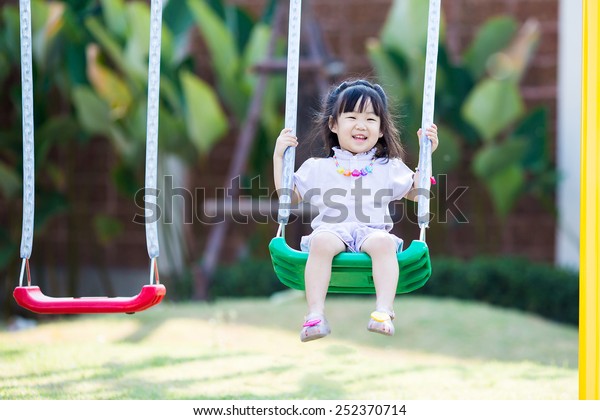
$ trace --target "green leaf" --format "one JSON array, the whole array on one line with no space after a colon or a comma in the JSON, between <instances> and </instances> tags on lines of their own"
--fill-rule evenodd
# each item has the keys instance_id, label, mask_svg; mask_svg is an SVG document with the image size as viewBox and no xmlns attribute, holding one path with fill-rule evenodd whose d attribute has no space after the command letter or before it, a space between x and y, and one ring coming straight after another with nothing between
<instances>
[{"instance_id":1,"label":"green leaf","mask_svg":"<svg viewBox=\"0 0 600 420\"><path fill-rule=\"evenodd\" d=\"M118 125L117 124L108 125L108 132L106 135L111 141L116 151L121 158L130 165L134 166L140 162L143 162L143 149L144 145L142 137L137 138L133 137Z\"/></svg>"},{"instance_id":2,"label":"green leaf","mask_svg":"<svg viewBox=\"0 0 600 420\"><path fill-rule=\"evenodd\" d=\"M243 54L242 65L242 69L244 72L245 83L249 89L254 90L258 77L252 68L257 64L263 61L266 57L268 50L269 43L271 35L271 29L268 25L259 23L255 25L251 33Z\"/></svg>"},{"instance_id":3,"label":"green leaf","mask_svg":"<svg viewBox=\"0 0 600 420\"><path fill-rule=\"evenodd\" d=\"M240 58L235 39L227 27L224 21L217 15L213 9L204 2L194 1L188 0L188 5L197 24L198 29L210 52L211 60L213 71L218 83L218 87L227 104L234 112L239 119L242 119L246 111L246 101L240 99L240 79L239 74Z\"/></svg>"},{"instance_id":4,"label":"green leaf","mask_svg":"<svg viewBox=\"0 0 600 420\"><path fill-rule=\"evenodd\" d=\"M194 147L189 140L186 134L186 129L185 120L181 118L181 114L168 112L170 111L161 106L159 117L159 143L162 152L167 155L171 154L181 158L191 165L195 165L197 156L196 151Z\"/></svg>"},{"instance_id":5,"label":"green leaf","mask_svg":"<svg viewBox=\"0 0 600 420\"><path fill-rule=\"evenodd\" d=\"M112 122L108 105L97 96L90 88L82 86L74 87L72 96L78 120L82 127L90 134L99 134L108 135L110 132L110 126Z\"/></svg>"},{"instance_id":6,"label":"green leaf","mask_svg":"<svg viewBox=\"0 0 600 420\"><path fill-rule=\"evenodd\" d=\"M380 41L376 39L371 39L367 41L366 48L370 61L376 72L378 81L383 87L390 101L396 106L404 101L407 94L407 88L405 84L405 78L394 60L390 52L385 50Z\"/></svg>"},{"instance_id":7,"label":"green leaf","mask_svg":"<svg viewBox=\"0 0 600 420\"><path fill-rule=\"evenodd\" d=\"M512 209L524 187L524 182L525 178L522 168L517 165L511 165L502 170L497 172L487 179L486 185L491 195L492 200L496 212L501 218L505 219Z\"/></svg>"},{"instance_id":8,"label":"green leaf","mask_svg":"<svg viewBox=\"0 0 600 420\"><path fill-rule=\"evenodd\" d=\"M76 137L79 131L79 127L74 117L66 115L53 117L45 121L42 126L37 129L35 135L36 139L35 158L35 163L36 167L43 166L46 160L47 155L53 146L63 141L67 141Z\"/></svg>"},{"instance_id":9,"label":"green leaf","mask_svg":"<svg viewBox=\"0 0 600 420\"><path fill-rule=\"evenodd\" d=\"M117 219L108 215L96 215L93 220L93 224L96 237L97 237L99 242L103 245L107 245L123 233L123 224Z\"/></svg>"},{"instance_id":10,"label":"green leaf","mask_svg":"<svg viewBox=\"0 0 600 420\"><path fill-rule=\"evenodd\" d=\"M37 193L36 202L36 210L34 219L35 231L41 231L45 229L47 223L54 217L64 212L68 209L67 201L64 195L60 193L52 191L53 192L41 191Z\"/></svg>"},{"instance_id":11,"label":"green leaf","mask_svg":"<svg viewBox=\"0 0 600 420\"><path fill-rule=\"evenodd\" d=\"M0 191L6 200L9 200L13 198L21 191L22 185L21 179L19 175L14 168L12 168L0 161Z\"/></svg>"},{"instance_id":12,"label":"green leaf","mask_svg":"<svg viewBox=\"0 0 600 420\"><path fill-rule=\"evenodd\" d=\"M225 16L226 24L229 30L233 35L236 42L238 52L239 51L244 51L248 42L251 38L251 34L255 25L252 17L245 10L233 5L227 5L225 9Z\"/></svg>"},{"instance_id":13,"label":"green leaf","mask_svg":"<svg viewBox=\"0 0 600 420\"><path fill-rule=\"evenodd\" d=\"M263 9L262 14L260 18L260 21L264 23L269 23L273 22L274 17L277 6L278 0L269 0L265 3L267 3Z\"/></svg>"},{"instance_id":14,"label":"green leaf","mask_svg":"<svg viewBox=\"0 0 600 420\"><path fill-rule=\"evenodd\" d=\"M113 35L106 30L106 29L98 19L94 17L90 17L85 20L85 25L88 30L114 63L120 71L128 75L131 80L135 81L140 85L146 81L147 77L147 70L138 68L128 60L118 42Z\"/></svg>"},{"instance_id":15,"label":"green leaf","mask_svg":"<svg viewBox=\"0 0 600 420\"><path fill-rule=\"evenodd\" d=\"M127 42L124 53L128 66L135 69L140 74L147 73L150 33L150 11L148 5L140 2L127 3L126 12L127 10L127 19L129 27Z\"/></svg>"},{"instance_id":16,"label":"green leaf","mask_svg":"<svg viewBox=\"0 0 600 420\"><path fill-rule=\"evenodd\" d=\"M181 106L178 88L176 84L176 80L170 78L162 75L160 83L160 94L161 100L171 108L172 112L176 114L180 114L183 112Z\"/></svg>"},{"instance_id":17,"label":"green leaf","mask_svg":"<svg viewBox=\"0 0 600 420\"><path fill-rule=\"evenodd\" d=\"M165 24L171 31L178 45L181 43L186 42L189 36L188 31L194 22L187 1L183 1L169 1L166 5L163 11L163 20Z\"/></svg>"},{"instance_id":18,"label":"green leaf","mask_svg":"<svg viewBox=\"0 0 600 420\"><path fill-rule=\"evenodd\" d=\"M477 84L466 100L461 110L464 119L472 125L478 131L485 141L491 142L493 138L517 120L524 113L524 104L516 84L512 82L488 79Z\"/></svg>"},{"instance_id":19,"label":"green leaf","mask_svg":"<svg viewBox=\"0 0 600 420\"><path fill-rule=\"evenodd\" d=\"M35 33L45 26L48 21L49 7L49 3L41 0L33 0L31 6L31 18L32 32L32 36L35 37Z\"/></svg>"},{"instance_id":20,"label":"green leaf","mask_svg":"<svg viewBox=\"0 0 600 420\"><path fill-rule=\"evenodd\" d=\"M186 71L182 71L180 76L186 105L185 118L186 122L187 134L200 154L204 154L208 152L216 141L228 131L228 122L225 114L221 108L217 97L214 91L209 85L191 73Z\"/></svg>"},{"instance_id":21,"label":"green leaf","mask_svg":"<svg viewBox=\"0 0 600 420\"><path fill-rule=\"evenodd\" d=\"M537 166L540 162L545 163L549 161L548 142L548 120L549 122L548 110L544 107L538 107L530 112L521 122L519 126L515 129L514 135L526 138L528 145L527 151L523 159L523 163L525 167Z\"/></svg>"},{"instance_id":22,"label":"green leaf","mask_svg":"<svg viewBox=\"0 0 600 420\"><path fill-rule=\"evenodd\" d=\"M281 129L284 124L284 115L280 110L285 100L285 76L281 75L274 75L267 80L267 87L264 94L262 111L260 117L261 123L266 134L270 140L274 142L276 140ZM269 149L274 148L274 143L268 145Z\"/></svg>"},{"instance_id":23,"label":"green leaf","mask_svg":"<svg viewBox=\"0 0 600 420\"><path fill-rule=\"evenodd\" d=\"M517 24L514 18L506 16L501 16L489 20L480 27L471 44L465 53L464 58L465 67L469 70L475 79L479 79L485 72L489 58L507 46L508 46L517 29Z\"/></svg>"},{"instance_id":24,"label":"green leaf","mask_svg":"<svg viewBox=\"0 0 600 420\"><path fill-rule=\"evenodd\" d=\"M126 83L122 80L118 74L100 64L98 54L98 49L91 46L88 49L88 73L89 79L96 92L109 106L113 119L120 119L127 113L132 105L133 98Z\"/></svg>"},{"instance_id":25,"label":"green leaf","mask_svg":"<svg viewBox=\"0 0 600 420\"><path fill-rule=\"evenodd\" d=\"M62 8L61 4L36 1L35 0L31 6L32 44L32 50L33 60L38 68L44 68L46 64L46 59L48 47L50 39L47 35L47 25L49 24L50 8Z\"/></svg>"},{"instance_id":26,"label":"green leaf","mask_svg":"<svg viewBox=\"0 0 600 420\"><path fill-rule=\"evenodd\" d=\"M125 56L129 67L135 69L140 74L144 74L143 81L147 80L149 50L150 38L150 19L151 13L148 5L142 2L133 2L127 4L126 11L127 11L129 31L125 51ZM167 26L163 24L161 34L161 63L172 63L174 54L174 46L173 35Z\"/></svg>"},{"instance_id":27,"label":"green leaf","mask_svg":"<svg viewBox=\"0 0 600 420\"><path fill-rule=\"evenodd\" d=\"M511 166L519 166L527 151L528 146L527 142L522 138L512 138L500 144L488 144L479 149L474 156L472 166L475 174L484 181L497 173L505 170Z\"/></svg>"},{"instance_id":28,"label":"green leaf","mask_svg":"<svg viewBox=\"0 0 600 420\"><path fill-rule=\"evenodd\" d=\"M131 111L124 119L121 125L124 129L130 142L136 144L136 148L145 148L145 144L147 132L147 103L146 98L142 98L135 102Z\"/></svg>"},{"instance_id":29,"label":"green leaf","mask_svg":"<svg viewBox=\"0 0 600 420\"><path fill-rule=\"evenodd\" d=\"M203 2L193 1L187 1L200 31L210 51L215 72L218 77L224 77L231 80L236 73L239 61L239 54L235 42L231 33L225 24L211 8Z\"/></svg>"},{"instance_id":30,"label":"green leaf","mask_svg":"<svg viewBox=\"0 0 600 420\"><path fill-rule=\"evenodd\" d=\"M42 176L44 177L44 184L48 184L52 186L51 188L61 191L64 190L67 183L66 178L67 175L64 166L55 163L50 161L46 161L41 169L43 172Z\"/></svg>"},{"instance_id":31,"label":"green leaf","mask_svg":"<svg viewBox=\"0 0 600 420\"><path fill-rule=\"evenodd\" d=\"M18 62L20 57L20 33L19 12L17 7L8 5L0 9L2 13L2 25L0 25L0 29L2 30L2 37L6 46L7 54L11 62Z\"/></svg>"},{"instance_id":32,"label":"green leaf","mask_svg":"<svg viewBox=\"0 0 600 420\"><path fill-rule=\"evenodd\" d=\"M433 174L447 174L455 168L459 164L461 157L461 142L459 137L450 127L443 125L438 125L438 138L440 139L438 147L432 155L432 164Z\"/></svg>"},{"instance_id":33,"label":"green leaf","mask_svg":"<svg viewBox=\"0 0 600 420\"><path fill-rule=\"evenodd\" d=\"M122 39L127 38L128 28L128 24L126 14L125 4L123 0L102 0L102 9L104 20L109 31L115 34Z\"/></svg>"},{"instance_id":34,"label":"green leaf","mask_svg":"<svg viewBox=\"0 0 600 420\"><path fill-rule=\"evenodd\" d=\"M114 166L111 171L111 178L118 191L124 196L130 198L135 196L137 192L142 186L141 181L138 181L134 168L124 162L120 162Z\"/></svg>"},{"instance_id":35,"label":"green leaf","mask_svg":"<svg viewBox=\"0 0 600 420\"><path fill-rule=\"evenodd\" d=\"M82 85L88 83L86 71L87 69L86 58L84 49L77 45L71 43L65 44L65 57L67 76L72 85ZM69 96L66 93L65 96Z\"/></svg>"},{"instance_id":36,"label":"green leaf","mask_svg":"<svg viewBox=\"0 0 600 420\"><path fill-rule=\"evenodd\" d=\"M380 36L382 43L385 47L396 51L408 57L412 57L424 55L427 39L427 28L428 20L429 2L421 0L404 0L402 1L394 1L383 28Z\"/></svg>"}]
</instances>

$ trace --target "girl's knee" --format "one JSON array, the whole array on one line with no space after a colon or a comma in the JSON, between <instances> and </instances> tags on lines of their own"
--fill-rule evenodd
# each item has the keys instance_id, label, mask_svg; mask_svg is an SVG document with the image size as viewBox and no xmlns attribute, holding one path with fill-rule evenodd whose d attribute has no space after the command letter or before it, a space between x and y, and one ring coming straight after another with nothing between
<instances>
[{"instance_id":1,"label":"girl's knee","mask_svg":"<svg viewBox=\"0 0 600 420\"><path fill-rule=\"evenodd\" d=\"M386 232L379 232L371 235L365 240L361 248L365 252L369 254L377 255L388 254L395 254L397 250L397 246L391 235Z\"/></svg>"},{"instance_id":2,"label":"girl's knee","mask_svg":"<svg viewBox=\"0 0 600 420\"><path fill-rule=\"evenodd\" d=\"M318 234L313 237L310 243L310 253L314 252L322 254L328 254L335 255L341 252L345 249L345 245L342 240L335 235L331 233L327 232L323 232Z\"/></svg>"}]
</instances>

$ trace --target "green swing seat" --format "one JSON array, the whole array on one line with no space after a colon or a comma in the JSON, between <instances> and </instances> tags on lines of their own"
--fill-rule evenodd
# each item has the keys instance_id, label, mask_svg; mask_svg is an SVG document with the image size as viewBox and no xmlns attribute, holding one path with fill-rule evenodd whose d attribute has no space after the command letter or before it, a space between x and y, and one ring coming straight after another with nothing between
<instances>
[{"instance_id":1,"label":"green swing seat","mask_svg":"<svg viewBox=\"0 0 600 420\"><path fill-rule=\"evenodd\" d=\"M365 253L342 252L333 259L331 279L328 291L335 293L373 294L375 291L372 274L372 265L371 258ZM415 239L407 249L397 254L400 272L397 290L398 294L409 293L423 286L431 276L431 266L427 244ZM308 253L296 250L288 246L284 237L279 236L272 239L269 245L274 270L281 282L291 288L304 291L304 274Z\"/></svg>"},{"instance_id":2,"label":"green swing seat","mask_svg":"<svg viewBox=\"0 0 600 420\"><path fill-rule=\"evenodd\" d=\"M399 269L398 294L409 293L423 286L428 280L431 274L431 265L428 246L425 241L425 230L429 222L429 198L422 195L419 199L419 225L421 229L419 240L414 240L407 249L397 254ZM304 276L308 253L295 250L288 246L285 239L284 228L289 219L289 205L292 201L290 194L281 194L279 216L280 232L270 241L269 248L275 273L283 284L296 290L305 290ZM354 253L344 252L333 258L329 292L364 294L374 294L375 290L372 273L372 259L365 253ZM298 77L300 46L301 10L300 1L290 1L298 7L290 7L289 19L288 60L286 92L285 124L295 136L296 130ZM430 0L428 21L426 58L423 99L423 113L421 127L430 127L433 123L439 30L441 10L440 0ZM429 190L428 176L431 176L431 143L423 140L420 144L419 164L421 179L420 185ZM288 147L284 155L282 186L284 191L291 191L293 187L293 171L295 160L295 148Z\"/></svg>"}]
</instances>

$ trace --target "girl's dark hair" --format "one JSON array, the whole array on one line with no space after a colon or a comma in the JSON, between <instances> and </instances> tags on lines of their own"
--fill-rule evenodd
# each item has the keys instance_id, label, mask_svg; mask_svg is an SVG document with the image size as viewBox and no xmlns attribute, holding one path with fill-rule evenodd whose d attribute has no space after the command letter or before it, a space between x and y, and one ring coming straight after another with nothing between
<instances>
[{"instance_id":1,"label":"girl's dark hair","mask_svg":"<svg viewBox=\"0 0 600 420\"><path fill-rule=\"evenodd\" d=\"M329 156L334 156L333 146L340 146L338 136L330 130L330 116L334 121L344 112L353 112L358 104L358 111L362 113L368 103L371 103L375 114L380 118L382 136L376 144L377 151L375 156L379 158L404 158L404 150L400 141L399 133L393 122L392 114L389 109L386 95L381 86L362 80L346 81L331 89L323 102L320 113L316 117L317 126L315 128L318 136L324 140L325 153Z\"/></svg>"}]
</instances>

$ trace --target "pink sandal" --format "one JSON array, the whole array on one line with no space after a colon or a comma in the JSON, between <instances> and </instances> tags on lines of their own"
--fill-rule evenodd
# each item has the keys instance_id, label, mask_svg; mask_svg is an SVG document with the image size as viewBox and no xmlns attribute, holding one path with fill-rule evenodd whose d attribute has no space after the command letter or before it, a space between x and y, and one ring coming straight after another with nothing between
<instances>
[{"instance_id":1,"label":"pink sandal","mask_svg":"<svg viewBox=\"0 0 600 420\"><path fill-rule=\"evenodd\" d=\"M331 333L331 330L326 319L324 315L318 314L310 314L305 317L305 321L302 328L300 336L301 341L304 342L310 341L325 337Z\"/></svg>"},{"instance_id":2,"label":"pink sandal","mask_svg":"<svg viewBox=\"0 0 600 420\"><path fill-rule=\"evenodd\" d=\"M394 336L395 329L392 321L395 317L393 311L391 314L383 311L375 311L371 313L369 322L367 327L368 331L390 336Z\"/></svg>"}]
</instances>

